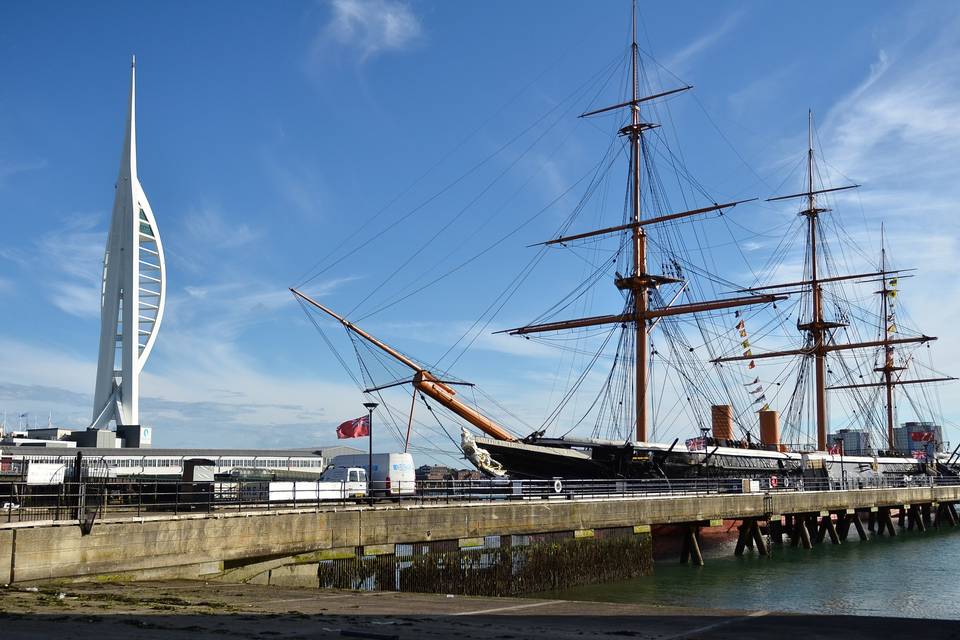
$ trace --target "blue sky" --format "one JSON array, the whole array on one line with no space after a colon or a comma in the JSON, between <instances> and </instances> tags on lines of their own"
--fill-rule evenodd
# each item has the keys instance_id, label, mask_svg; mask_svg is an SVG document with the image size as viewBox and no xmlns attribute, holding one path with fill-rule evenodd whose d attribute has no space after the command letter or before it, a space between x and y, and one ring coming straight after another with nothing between
<instances>
[{"instance_id":1,"label":"blue sky","mask_svg":"<svg viewBox=\"0 0 960 640\"><path fill-rule=\"evenodd\" d=\"M166 317L143 377L143 421L154 425L157 446L308 446L333 441L335 424L356 415L363 399L287 292L343 245L349 257L305 286L328 304L359 319L485 247L589 173L607 147L614 120L579 121L578 112L618 99L620 82L589 84L623 55L627 42L628 2L428 2L337 0L330 2L83 3L4 3L0 15L0 407L81 428L89 421L99 326L97 287L123 133L130 53L137 53L139 173L165 242L170 296ZM781 183L798 186L790 170L804 150L806 109L816 112L820 144L838 183L848 176L866 187L836 202L867 246L875 247L881 219L897 264L921 269L901 296L920 329L940 337L935 360L943 370L960 355L956 277L960 134L960 11L954 3L819 2L790 5L766 2L642 3L641 46L664 67L649 66L654 86L696 85L693 95L671 101L669 116L688 167L715 199L772 195ZM570 195L472 264L423 292L363 320L365 327L423 361L434 362L460 337L532 255L526 245L552 236L577 199ZM550 257L456 364L455 374L475 382L533 425L546 416L571 363L544 345L489 335L490 331L527 322L572 288L584 267ZM772 208L737 208L735 219L757 234L740 247L762 264L772 247L762 235ZM414 439L425 455L445 446L442 432L423 424ZM949 386L940 395L945 415L957 421L960 409ZM745 268L731 247L719 250L732 278ZM623 189L614 181L606 215L619 216ZM615 290L596 307L617 310ZM449 224L437 240L419 249L436 231ZM382 236L372 234L403 219Z\"/></svg>"}]
</instances>

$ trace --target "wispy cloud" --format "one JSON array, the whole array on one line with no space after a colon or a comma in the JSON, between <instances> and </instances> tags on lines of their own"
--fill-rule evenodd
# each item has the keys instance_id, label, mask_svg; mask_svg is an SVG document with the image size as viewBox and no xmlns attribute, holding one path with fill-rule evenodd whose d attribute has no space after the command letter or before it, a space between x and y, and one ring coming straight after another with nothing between
<instances>
[{"instance_id":1,"label":"wispy cloud","mask_svg":"<svg viewBox=\"0 0 960 640\"><path fill-rule=\"evenodd\" d=\"M195 242L205 245L209 248L220 249L233 249L252 242L258 238L260 233L254 230L246 223L228 220L221 210L219 206L208 204L200 208L189 212L186 217L187 233Z\"/></svg>"},{"instance_id":2,"label":"wispy cloud","mask_svg":"<svg viewBox=\"0 0 960 640\"><path fill-rule=\"evenodd\" d=\"M671 72L680 74L687 70L689 66L697 57L717 44L731 31L737 26L744 14L743 9L731 13L718 25L706 33L693 40L683 48L671 54L666 60L665 65Z\"/></svg>"},{"instance_id":3,"label":"wispy cloud","mask_svg":"<svg viewBox=\"0 0 960 640\"><path fill-rule=\"evenodd\" d=\"M297 212L306 216L318 216L323 210L325 196L321 176L323 172L313 167L305 166L290 167L280 163L269 154L265 160L266 169L280 197Z\"/></svg>"},{"instance_id":4,"label":"wispy cloud","mask_svg":"<svg viewBox=\"0 0 960 640\"><path fill-rule=\"evenodd\" d=\"M942 337L931 349L938 362L956 362L960 355L960 345L955 326L960 296L960 283L956 282L954 265L960 260L960 227L956 220L956 203L960 198L960 116L960 78L955 71L960 65L960 50L956 45L956 34L960 24L960 12L928 13L920 26L921 13L908 17L900 39L886 39L861 81L839 99L822 120L818 136L828 163L822 169L833 176L832 184L847 183L848 177L864 185L862 189L836 195L837 216L846 216L852 225L865 218L867 227L859 236L872 239L867 251L877 251L880 221L885 224L887 245L898 267L918 267L917 277L904 281L902 295L898 296L899 318L915 319L918 331ZM947 417L960 415L960 404L953 394L942 398Z\"/></svg>"},{"instance_id":5,"label":"wispy cloud","mask_svg":"<svg viewBox=\"0 0 960 640\"><path fill-rule=\"evenodd\" d=\"M17 162L0 160L0 188L5 187L13 177L21 173L41 169L47 166L46 160L26 161Z\"/></svg>"},{"instance_id":6,"label":"wispy cloud","mask_svg":"<svg viewBox=\"0 0 960 640\"><path fill-rule=\"evenodd\" d=\"M99 216L78 214L63 220L37 241L35 253L20 253L18 259L42 276L44 289L49 292L50 300L55 306L68 314L83 318L99 317L100 310L100 288L106 232L98 227Z\"/></svg>"},{"instance_id":7,"label":"wispy cloud","mask_svg":"<svg viewBox=\"0 0 960 640\"><path fill-rule=\"evenodd\" d=\"M419 41L423 33L421 22L408 5L396 0L331 0L329 20L320 28L310 47L310 62L314 65L321 65L326 62L335 54L343 53L361 63L385 52L406 50Z\"/></svg>"}]
</instances>

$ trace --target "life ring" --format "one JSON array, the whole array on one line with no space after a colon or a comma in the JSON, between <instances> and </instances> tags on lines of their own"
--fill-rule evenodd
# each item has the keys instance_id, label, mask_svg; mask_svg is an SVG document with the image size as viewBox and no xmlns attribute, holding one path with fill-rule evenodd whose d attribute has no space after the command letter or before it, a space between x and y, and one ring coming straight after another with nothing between
<instances>
[{"instance_id":1,"label":"life ring","mask_svg":"<svg viewBox=\"0 0 960 640\"><path fill-rule=\"evenodd\" d=\"M554 491L554 492L558 494L562 492L562 483L560 479L555 479L553 487Z\"/></svg>"},{"instance_id":2,"label":"life ring","mask_svg":"<svg viewBox=\"0 0 960 640\"><path fill-rule=\"evenodd\" d=\"M771 476L769 482L770 487L775 489L778 485L778 480L777 476Z\"/></svg>"}]
</instances>

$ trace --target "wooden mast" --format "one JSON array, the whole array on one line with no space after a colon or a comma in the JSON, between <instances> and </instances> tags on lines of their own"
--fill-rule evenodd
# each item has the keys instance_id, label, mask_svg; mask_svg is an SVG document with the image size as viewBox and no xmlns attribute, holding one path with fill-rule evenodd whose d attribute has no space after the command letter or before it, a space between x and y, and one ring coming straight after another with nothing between
<instances>
[{"instance_id":1,"label":"wooden mast","mask_svg":"<svg viewBox=\"0 0 960 640\"><path fill-rule=\"evenodd\" d=\"M640 104L691 89L686 86L641 97L639 91L639 49L637 41L637 14L634 0L632 18L631 64L631 97L629 101L583 113L580 117L587 117L627 107L631 108L630 122L620 130L620 135L628 137L630 145L630 221L624 224L553 239L539 244L552 245L602 235L627 231L631 231L631 270L628 276L616 278L615 284L620 290L630 292L630 309L624 313L528 325L499 332L520 335L608 324L633 324L635 335L635 433L637 442L645 442L650 436L648 402L649 321L664 317L775 302L786 299L785 295L764 294L678 305L650 309L649 291L667 283L680 283L684 280L647 272L647 226L734 207L752 199L725 203L643 219L642 215L641 182L643 159L643 132L658 127L641 119Z\"/></svg>"},{"instance_id":2,"label":"wooden mast","mask_svg":"<svg viewBox=\"0 0 960 640\"><path fill-rule=\"evenodd\" d=\"M646 286L640 284L642 280L641 276L646 273L646 232L640 224L641 212L641 191L640 186L641 168L641 138L639 94L636 0L632 4L632 41L631 48L632 94L630 139L631 143L632 184L633 254L633 268L634 284L633 291L635 322L635 359L636 371L635 388L636 436L637 442L645 442L648 437L647 392L648 373L647 369L648 349L647 319L648 291Z\"/></svg>"},{"instance_id":3,"label":"wooden mast","mask_svg":"<svg viewBox=\"0 0 960 640\"><path fill-rule=\"evenodd\" d=\"M809 330L813 344L815 361L816 417L818 451L826 450L827 430L826 367L825 336L822 303L822 286L818 279L817 236L817 221L819 212L816 205L813 183L814 173L812 110L808 114L808 207L804 213L808 221L811 262L811 282L813 315Z\"/></svg>"},{"instance_id":4,"label":"wooden mast","mask_svg":"<svg viewBox=\"0 0 960 640\"><path fill-rule=\"evenodd\" d=\"M892 450L894 444L893 387L899 384L906 384L952 380L952 378L936 378L901 382L894 379L893 372L903 368L893 366L894 346L899 344L924 343L936 340L936 337L923 335L915 337L892 339L888 330L888 293L886 276L900 272L886 269L884 252L879 272L842 275L820 278L818 259L818 215L830 209L817 207L816 196L820 194L856 188L859 184L814 190L814 173L813 120L812 111L808 111L807 192L769 198L767 202L802 197L806 198L806 208L800 212L808 221L807 238L811 266L809 279L790 283L760 286L739 290L745 292L809 286L812 297L812 313L809 323L798 324L798 329L809 333L809 348L778 351L715 359L717 363L796 355L810 356L814 357L817 442L818 450L826 450L828 422L827 417L827 390L833 390L885 386L887 398L886 404L888 445ZM847 326L841 322L825 321L823 313L823 283L862 278L878 275L883 283L880 293L883 297L882 307L883 333L880 340L854 343L837 343L830 341L830 329ZM885 354L885 365L874 370L884 373L882 382L832 386L826 387L826 355L836 351L883 347Z\"/></svg>"},{"instance_id":5,"label":"wooden mast","mask_svg":"<svg viewBox=\"0 0 960 640\"><path fill-rule=\"evenodd\" d=\"M882 371L885 385L886 397L887 433L887 447L890 452L896 449L894 430L895 421L894 412L893 376L894 366L894 347L890 343L890 326L892 322L892 315L889 307L888 296L890 292L887 279L885 277L881 280L882 284L880 293L881 299L881 327L882 335L886 343L884 347L884 365L878 369ZM881 271L885 270L885 249L883 227L881 227Z\"/></svg>"}]
</instances>

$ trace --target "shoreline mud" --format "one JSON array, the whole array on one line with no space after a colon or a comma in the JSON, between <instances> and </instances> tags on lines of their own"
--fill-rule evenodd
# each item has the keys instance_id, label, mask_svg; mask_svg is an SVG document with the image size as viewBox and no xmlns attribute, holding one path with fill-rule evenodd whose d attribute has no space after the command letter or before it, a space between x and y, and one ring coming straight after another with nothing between
<instances>
[{"instance_id":1,"label":"shoreline mud","mask_svg":"<svg viewBox=\"0 0 960 640\"><path fill-rule=\"evenodd\" d=\"M736 638L742 640L788 634L793 637L842 637L848 640L911 636L960 640L960 622L945 620L912 620L856 616L820 616L759 611L720 610L526 598L501 598L382 592L358 592L275 587L249 584L229 585L189 581L51 584L0 588L0 626L4 640L37 637L117 639L140 638L274 638L278 639L335 638L403 639L452 638L459 640L517 639L632 638L664 640Z\"/></svg>"}]
</instances>

